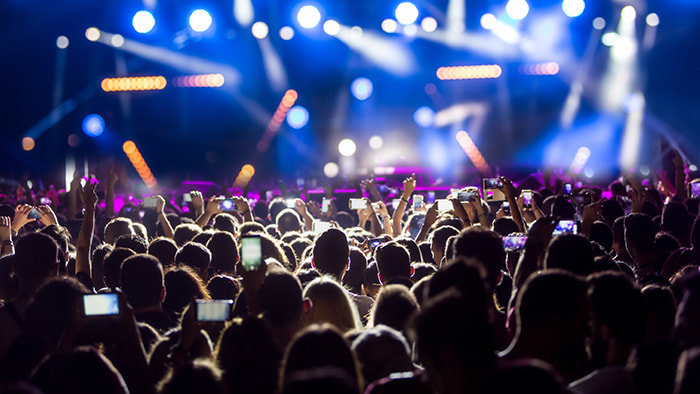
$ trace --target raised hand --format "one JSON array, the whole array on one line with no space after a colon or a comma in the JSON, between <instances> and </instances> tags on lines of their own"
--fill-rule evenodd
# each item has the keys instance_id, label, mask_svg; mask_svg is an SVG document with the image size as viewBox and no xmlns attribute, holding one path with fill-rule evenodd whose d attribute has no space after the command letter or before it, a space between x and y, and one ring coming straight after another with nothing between
<instances>
[{"instance_id":1,"label":"raised hand","mask_svg":"<svg viewBox=\"0 0 700 394\"><path fill-rule=\"evenodd\" d=\"M12 241L11 232L11 218L6 216L2 216L1 218L0 216L0 242L3 242Z\"/></svg>"},{"instance_id":2,"label":"raised hand","mask_svg":"<svg viewBox=\"0 0 700 394\"><path fill-rule=\"evenodd\" d=\"M388 210L384 202L382 201L378 201L377 203L379 206L376 212L386 218L387 217L389 217Z\"/></svg>"},{"instance_id":3,"label":"raised hand","mask_svg":"<svg viewBox=\"0 0 700 394\"><path fill-rule=\"evenodd\" d=\"M224 199L224 197L220 196L212 196L209 200L206 207L206 211L205 212L210 215L212 215L221 211L220 208L220 204Z\"/></svg>"},{"instance_id":4,"label":"raised hand","mask_svg":"<svg viewBox=\"0 0 700 394\"><path fill-rule=\"evenodd\" d=\"M506 196L507 197L515 197L515 189L512 183L509 179L504 176L500 176L499 179L503 185L501 189Z\"/></svg>"},{"instance_id":5,"label":"raised hand","mask_svg":"<svg viewBox=\"0 0 700 394\"><path fill-rule=\"evenodd\" d=\"M191 203L194 210L197 215L201 215L204 211L204 200L203 196L201 192L196 190L194 190L189 192L191 199Z\"/></svg>"},{"instance_id":6,"label":"raised hand","mask_svg":"<svg viewBox=\"0 0 700 394\"><path fill-rule=\"evenodd\" d=\"M374 179L366 179L361 181L361 186L368 192L370 196L373 201L378 201L382 199L381 194L380 194L374 181Z\"/></svg>"},{"instance_id":7,"label":"raised hand","mask_svg":"<svg viewBox=\"0 0 700 394\"><path fill-rule=\"evenodd\" d=\"M116 173L115 170L114 166L112 166L108 175L107 186L113 188L116 184L119 179L119 178Z\"/></svg>"},{"instance_id":8,"label":"raised hand","mask_svg":"<svg viewBox=\"0 0 700 394\"><path fill-rule=\"evenodd\" d=\"M306 207L308 211L313 217L318 218L322 217L323 215L321 208L317 202L313 201L309 201L306 203Z\"/></svg>"},{"instance_id":9,"label":"raised hand","mask_svg":"<svg viewBox=\"0 0 700 394\"><path fill-rule=\"evenodd\" d=\"M162 214L163 213L166 202L163 196L161 195L157 195L153 197L156 199L156 211L158 214Z\"/></svg>"},{"instance_id":10,"label":"raised hand","mask_svg":"<svg viewBox=\"0 0 700 394\"><path fill-rule=\"evenodd\" d=\"M14 218L12 222L12 231L17 232L26 224L34 221L37 219L29 218L29 215L33 208L32 206L25 204L20 204L15 209L15 213Z\"/></svg>"},{"instance_id":11,"label":"raised hand","mask_svg":"<svg viewBox=\"0 0 700 394\"><path fill-rule=\"evenodd\" d=\"M95 190L98 183L96 182L94 178L90 177L86 183L84 187L78 187L78 193L81 201L83 205L86 209L90 208L94 209L97 202L98 198L97 194Z\"/></svg>"},{"instance_id":12,"label":"raised hand","mask_svg":"<svg viewBox=\"0 0 700 394\"><path fill-rule=\"evenodd\" d=\"M402 183L403 188L403 192L402 197L405 200L409 200L416 186L416 183L415 174L412 174L411 177L404 179Z\"/></svg>"},{"instance_id":13,"label":"raised hand","mask_svg":"<svg viewBox=\"0 0 700 394\"><path fill-rule=\"evenodd\" d=\"M50 206L46 205L41 205L36 207L36 209L40 216L40 220L43 224L47 226L52 225L57 225L58 223L56 216L54 212Z\"/></svg>"}]
</instances>

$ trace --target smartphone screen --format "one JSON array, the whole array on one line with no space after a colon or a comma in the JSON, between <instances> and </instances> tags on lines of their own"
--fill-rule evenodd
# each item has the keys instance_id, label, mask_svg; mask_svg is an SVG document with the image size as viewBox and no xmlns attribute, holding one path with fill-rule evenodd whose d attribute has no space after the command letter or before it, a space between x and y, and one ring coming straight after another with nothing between
<instances>
[{"instance_id":1,"label":"smartphone screen","mask_svg":"<svg viewBox=\"0 0 700 394\"><path fill-rule=\"evenodd\" d=\"M522 192L523 200L523 207L528 209L532 208L532 192L528 190L529 191L524 191Z\"/></svg>"},{"instance_id":2,"label":"smartphone screen","mask_svg":"<svg viewBox=\"0 0 700 394\"><path fill-rule=\"evenodd\" d=\"M381 207L382 206L378 203L372 203L372 206L375 211L378 211Z\"/></svg>"},{"instance_id":3,"label":"smartphone screen","mask_svg":"<svg viewBox=\"0 0 700 394\"><path fill-rule=\"evenodd\" d=\"M322 221L314 221L312 225L312 231L318 234L319 234L332 227L331 223Z\"/></svg>"},{"instance_id":4,"label":"smartphone screen","mask_svg":"<svg viewBox=\"0 0 700 394\"><path fill-rule=\"evenodd\" d=\"M93 294L83 295L83 310L84 316L101 316L118 315L120 312L118 298L117 294Z\"/></svg>"},{"instance_id":5,"label":"smartphone screen","mask_svg":"<svg viewBox=\"0 0 700 394\"><path fill-rule=\"evenodd\" d=\"M568 195L570 195L572 192L572 185L569 183L565 183L564 186L564 193Z\"/></svg>"},{"instance_id":6,"label":"smartphone screen","mask_svg":"<svg viewBox=\"0 0 700 394\"><path fill-rule=\"evenodd\" d=\"M28 218L33 219L41 219L41 215L39 213L36 209L37 208L32 208L29 214L28 213Z\"/></svg>"},{"instance_id":7,"label":"smartphone screen","mask_svg":"<svg viewBox=\"0 0 700 394\"><path fill-rule=\"evenodd\" d=\"M421 195L415 195L413 198L413 209L415 210L422 207L423 203L423 196Z\"/></svg>"},{"instance_id":8,"label":"smartphone screen","mask_svg":"<svg viewBox=\"0 0 700 394\"><path fill-rule=\"evenodd\" d=\"M510 208L510 204L507 202L503 202L501 206L503 211L505 215L509 216L511 213Z\"/></svg>"},{"instance_id":9,"label":"smartphone screen","mask_svg":"<svg viewBox=\"0 0 700 394\"><path fill-rule=\"evenodd\" d=\"M321 208L322 213L327 213L330 205L331 200L327 198L324 197L322 201L322 210Z\"/></svg>"},{"instance_id":10,"label":"smartphone screen","mask_svg":"<svg viewBox=\"0 0 700 394\"><path fill-rule=\"evenodd\" d=\"M436 201L437 205L437 210L440 211L447 211L453 209L453 207L452 202L446 199L439 199Z\"/></svg>"},{"instance_id":11,"label":"smartphone screen","mask_svg":"<svg viewBox=\"0 0 700 394\"><path fill-rule=\"evenodd\" d=\"M367 208L367 204L365 199L359 198L351 198L349 202L350 204L350 209L354 210L363 209Z\"/></svg>"},{"instance_id":12,"label":"smartphone screen","mask_svg":"<svg viewBox=\"0 0 700 394\"><path fill-rule=\"evenodd\" d=\"M475 200L478 195L477 192L471 191L460 191L457 196L459 201L463 202Z\"/></svg>"},{"instance_id":13,"label":"smartphone screen","mask_svg":"<svg viewBox=\"0 0 700 394\"><path fill-rule=\"evenodd\" d=\"M262 262L261 240L259 236L249 235L241 238L241 261L244 271L255 271L261 266Z\"/></svg>"},{"instance_id":14,"label":"smartphone screen","mask_svg":"<svg viewBox=\"0 0 700 394\"><path fill-rule=\"evenodd\" d=\"M700 182L692 182L690 183L689 184L689 197L692 198L696 198L700 197Z\"/></svg>"},{"instance_id":15,"label":"smartphone screen","mask_svg":"<svg viewBox=\"0 0 700 394\"><path fill-rule=\"evenodd\" d=\"M197 300L196 303L197 310L196 312L198 321L203 322L218 322L230 320L233 300L229 299L227 300Z\"/></svg>"},{"instance_id":16,"label":"smartphone screen","mask_svg":"<svg viewBox=\"0 0 700 394\"><path fill-rule=\"evenodd\" d=\"M430 203L434 203L435 199L435 192L433 191L428 191L427 194L427 202Z\"/></svg>"},{"instance_id":17,"label":"smartphone screen","mask_svg":"<svg viewBox=\"0 0 700 394\"><path fill-rule=\"evenodd\" d=\"M485 190L489 189L487 190L501 189L503 186L502 182L497 178L484 178L483 181L483 189Z\"/></svg>"},{"instance_id":18,"label":"smartphone screen","mask_svg":"<svg viewBox=\"0 0 700 394\"><path fill-rule=\"evenodd\" d=\"M506 252L512 252L519 251L523 249L527 240L527 235L509 235L511 236L506 236L502 238L504 248Z\"/></svg>"},{"instance_id":19,"label":"smartphone screen","mask_svg":"<svg viewBox=\"0 0 700 394\"><path fill-rule=\"evenodd\" d=\"M156 197L148 197L144 199L142 203L142 207L147 208L155 208L157 205L157 201Z\"/></svg>"},{"instance_id":20,"label":"smartphone screen","mask_svg":"<svg viewBox=\"0 0 700 394\"><path fill-rule=\"evenodd\" d=\"M220 210L225 211L236 211L236 206L233 200L234 199L225 199L220 202L220 207L219 205Z\"/></svg>"},{"instance_id":21,"label":"smartphone screen","mask_svg":"<svg viewBox=\"0 0 700 394\"><path fill-rule=\"evenodd\" d=\"M296 205L296 199L288 199L287 198L286 203L287 208L294 209Z\"/></svg>"},{"instance_id":22,"label":"smartphone screen","mask_svg":"<svg viewBox=\"0 0 700 394\"><path fill-rule=\"evenodd\" d=\"M380 238L374 238L368 239L368 243L371 249L375 249L380 246L385 242L386 242L386 239L382 237L378 237Z\"/></svg>"},{"instance_id":23,"label":"smartphone screen","mask_svg":"<svg viewBox=\"0 0 700 394\"><path fill-rule=\"evenodd\" d=\"M577 225L576 221L572 220L560 220L555 229L553 232L553 235L557 235L567 233L571 233L576 234L577 232Z\"/></svg>"},{"instance_id":24,"label":"smartphone screen","mask_svg":"<svg viewBox=\"0 0 700 394\"><path fill-rule=\"evenodd\" d=\"M51 205L52 202L50 198L42 197L40 200L41 204L44 205Z\"/></svg>"},{"instance_id":25,"label":"smartphone screen","mask_svg":"<svg viewBox=\"0 0 700 394\"><path fill-rule=\"evenodd\" d=\"M184 193L183 196L183 202L190 202L192 201L191 196L189 193Z\"/></svg>"}]
</instances>

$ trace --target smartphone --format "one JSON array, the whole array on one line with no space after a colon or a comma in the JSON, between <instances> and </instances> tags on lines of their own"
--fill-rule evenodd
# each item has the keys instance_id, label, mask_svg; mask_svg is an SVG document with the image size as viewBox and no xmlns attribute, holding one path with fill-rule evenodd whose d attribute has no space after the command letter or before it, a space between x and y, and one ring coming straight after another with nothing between
<instances>
[{"instance_id":1,"label":"smartphone","mask_svg":"<svg viewBox=\"0 0 700 394\"><path fill-rule=\"evenodd\" d=\"M700 197L700 182L690 182L689 185L688 190L689 198L696 198Z\"/></svg>"},{"instance_id":2,"label":"smartphone","mask_svg":"<svg viewBox=\"0 0 700 394\"><path fill-rule=\"evenodd\" d=\"M28 216L28 218L33 219L41 219L41 215L39 213L36 209L37 208L32 208Z\"/></svg>"},{"instance_id":3,"label":"smartphone","mask_svg":"<svg viewBox=\"0 0 700 394\"><path fill-rule=\"evenodd\" d=\"M565 183L564 186L564 194L569 195L573 194L572 193L572 187L571 183Z\"/></svg>"},{"instance_id":4,"label":"smartphone","mask_svg":"<svg viewBox=\"0 0 700 394\"><path fill-rule=\"evenodd\" d=\"M196 300L196 309L197 320L201 322L221 322L229 320L231 317L233 302L230 298L225 300Z\"/></svg>"},{"instance_id":5,"label":"smartphone","mask_svg":"<svg viewBox=\"0 0 700 394\"><path fill-rule=\"evenodd\" d=\"M508 202L503 202L501 206L501 207L503 211L506 216L510 216L511 214L510 206Z\"/></svg>"},{"instance_id":6,"label":"smartphone","mask_svg":"<svg viewBox=\"0 0 700 394\"><path fill-rule=\"evenodd\" d=\"M332 227L332 226L330 222L318 221L314 221L312 224L312 231L315 233L319 234Z\"/></svg>"},{"instance_id":7,"label":"smartphone","mask_svg":"<svg viewBox=\"0 0 700 394\"><path fill-rule=\"evenodd\" d=\"M288 199L287 198L286 203L287 208L294 209L296 206L296 199Z\"/></svg>"},{"instance_id":8,"label":"smartphone","mask_svg":"<svg viewBox=\"0 0 700 394\"><path fill-rule=\"evenodd\" d=\"M523 249L527 240L527 235L512 235L508 236L504 236L502 239L504 248L506 252L512 252L519 251Z\"/></svg>"},{"instance_id":9,"label":"smartphone","mask_svg":"<svg viewBox=\"0 0 700 394\"><path fill-rule=\"evenodd\" d=\"M484 178L482 182L482 189L485 201L505 201L506 199L505 195L501 189L503 185L499 178Z\"/></svg>"},{"instance_id":10,"label":"smartphone","mask_svg":"<svg viewBox=\"0 0 700 394\"><path fill-rule=\"evenodd\" d=\"M368 243L371 249L373 250L380 246L385 242L386 242L386 239L382 237L377 237L379 238L372 238L368 239Z\"/></svg>"},{"instance_id":11,"label":"smartphone","mask_svg":"<svg viewBox=\"0 0 700 394\"><path fill-rule=\"evenodd\" d=\"M114 292L109 294L89 294L83 295L83 316L105 316L118 315L120 312L118 297Z\"/></svg>"},{"instance_id":12,"label":"smartphone","mask_svg":"<svg viewBox=\"0 0 700 394\"><path fill-rule=\"evenodd\" d=\"M423 196L421 195L415 195L413 198L413 209L415 210L421 208L423 205Z\"/></svg>"},{"instance_id":13,"label":"smartphone","mask_svg":"<svg viewBox=\"0 0 700 394\"><path fill-rule=\"evenodd\" d=\"M241 260L242 266L245 271L255 271L262 265L262 255L261 240L259 236L255 235L248 235L241 238Z\"/></svg>"},{"instance_id":14,"label":"smartphone","mask_svg":"<svg viewBox=\"0 0 700 394\"><path fill-rule=\"evenodd\" d=\"M533 207L532 200L532 191L530 190L523 190L522 192L523 204L523 208L527 209L531 209Z\"/></svg>"},{"instance_id":15,"label":"smartphone","mask_svg":"<svg viewBox=\"0 0 700 394\"><path fill-rule=\"evenodd\" d=\"M236 211L236 205L233 200L234 199L225 199L220 202L220 206L219 207L221 211L226 211L230 212L232 211Z\"/></svg>"},{"instance_id":16,"label":"smartphone","mask_svg":"<svg viewBox=\"0 0 700 394\"><path fill-rule=\"evenodd\" d=\"M328 212L331 200L327 198L324 197L322 201L321 211L322 213L326 213Z\"/></svg>"},{"instance_id":17,"label":"smartphone","mask_svg":"<svg viewBox=\"0 0 700 394\"><path fill-rule=\"evenodd\" d=\"M552 234L557 235L567 233L571 233L576 234L577 232L577 224L575 220L560 220Z\"/></svg>"},{"instance_id":18,"label":"smartphone","mask_svg":"<svg viewBox=\"0 0 700 394\"><path fill-rule=\"evenodd\" d=\"M349 205L351 210L355 210L368 208L367 207L367 203L365 199L361 198L351 198L349 201Z\"/></svg>"},{"instance_id":19,"label":"smartphone","mask_svg":"<svg viewBox=\"0 0 700 394\"><path fill-rule=\"evenodd\" d=\"M478 196L478 192L474 191L459 191L457 195L459 201L463 202L475 200Z\"/></svg>"},{"instance_id":20,"label":"smartphone","mask_svg":"<svg viewBox=\"0 0 700 394\"><path fill-rule=\"evenodd\" d=\"M391 204L394 210L396 210L399 205L401 201L401 199L392 199Z\"/></svg>"},{"instance_id":21,"label":"smartphone","mask_svg":"<svg viewBox=\"0 0 700 394\"><path fill-rule=\"evenodd\" d=\"M190 202L192 201L190 193L184 193L183 196L183 202Z\"/></svg>"},{"instance_id":22,"label":"smartphone","mask_svg":"<svg viewBox=\"0 0 700 394\"><path fill-rule=\"evenodd\" d=\"M430 203L434 203L435 201L435 192L433 191L428 191L427 194L427 202Z\"/></svg>"},{"instance_id":23,"label":"smartphone","mask_svg":"<svg viewBox=\"0 0 700 394\"><path fill-rule=\"evenodd\" d=\"M51 199L46 197L41 197L40 201L42 205L51 205L52 203Z\"/></svg>"},{"instance_id":24,"label":"smartphone","mask_svg":"<svg viewBox=\"0 0 700 394\"><path fill-rule=\"evenodd\" d=\"M155 197L146 197L142 202L142 207L145 208L156 208L157 204L157 198Z\"/></svg>"},{"instance_id":25,"label":"smartphone","mask_svg":"<svg viewBox=\"0 0 700 394\"><path fill-rule=\"evenodd\" d=\"M372 208L373 206L374 211L378 211L381 207L381 206L378 202L376 203L372 203Z\"/></svg>"},{"instance_id":26,"label":"smartphone","mask_svg":"<svg viewBox=\"0 0 700 394\"><path fill-rule=\"evenodd\" d=\"M437 201L436 199L437 209L439 211L447 211L453 209L453 207L452 202L446 199L438 199Z\"/></svg>"}]
</instances>

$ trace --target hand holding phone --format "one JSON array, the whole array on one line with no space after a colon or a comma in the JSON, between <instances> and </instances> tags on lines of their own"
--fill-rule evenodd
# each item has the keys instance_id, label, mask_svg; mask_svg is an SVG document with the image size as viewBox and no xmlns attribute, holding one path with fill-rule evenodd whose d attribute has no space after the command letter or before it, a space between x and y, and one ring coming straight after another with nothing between
<instances>
[{"instance_id":1,"label":"hand holding phone","mask_svg":"<svg viewBox=\"0 0 700 394\"><path fill-rule=\"evenodd\" d=\"M322 201L322 203L321 212L325 214L326 213L328 213L329 208L331 200L325 197L324 197Z\"/></svg>"},{"instance_id":2,"label":"hand holding phone","mask_svg":"<svg viewBox=\"0 0 700 394\"><path fill-rule=\"evenodd\" d=\"M156 208L157 204L157 198L153 196L145 198L144 199L142 202L142 207L144 208L148 208L153 209L151 208Z\"/></svg>"},{"instance_id":3,"label":"hand holding phone","mask_svg":"<svg viewBox=\"0 0 700 394\"><path fill-rule=\"evenodd\" d=\"M256 271L262 264L262 255L261 238L257 235L246 235L241 238L241 262L242 266L245 271Z\"/></svg>"},{"instance_id":4,"label":"hand holding phone","mask_svg":"<svg viewBox=\"0 0 700 394\"><path fill-rule=\"evenodd\" d=\"M319 221L317 220L312 223L312 231L315 233L319 234L332 227L332 224L329 222Z\"/></svg>"},{"instance_id":5,"label":"hand holding phone","mask_svg":"<svg viewBox=\"0 0 700 394\"><path fill-rule=\"evenodd\" d=\"M570 233L575 234L577 233L577 224L575 220L560 220L552 233L554 235L558 235L566 233Z\"/></svg>"}]
</instances>

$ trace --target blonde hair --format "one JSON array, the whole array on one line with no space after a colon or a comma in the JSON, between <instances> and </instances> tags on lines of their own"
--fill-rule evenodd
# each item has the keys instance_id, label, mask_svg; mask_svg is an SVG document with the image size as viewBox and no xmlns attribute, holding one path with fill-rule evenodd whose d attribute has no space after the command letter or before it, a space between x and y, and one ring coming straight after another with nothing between
<instances>
[{"instance_id":1,"label":"blonde hair","mask_svg":"<svg viewBox=\"0 0 700 394\"><path fill-rule=\"evenodd\" d=\"M313 280L306 287L303 293L303 297L311 300L311 308L308 314L305 315L303 321L304 326L309 326L315 324L330 323L343 333L355 329L362 329L359 314L357 307L346 291L335 281L328 277L322 277Z\"/></svg>"}]
</instances>

